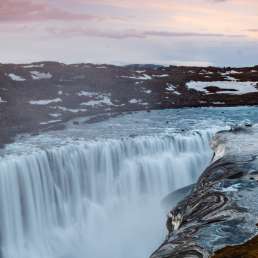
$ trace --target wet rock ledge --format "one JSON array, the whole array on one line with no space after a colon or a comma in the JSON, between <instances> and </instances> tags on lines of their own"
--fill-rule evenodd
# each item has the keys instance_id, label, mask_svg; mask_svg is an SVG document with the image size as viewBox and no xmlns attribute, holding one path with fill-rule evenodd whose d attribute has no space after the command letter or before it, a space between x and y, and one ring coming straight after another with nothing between
<instances>
[{"instance_id":1,"label":"wet rock ledge","mask_svg":"<svg viewBox=\"0 0 258 258\"><path fill-rule=\"evenodd\" d=\"M215 153L211 163L203 173L189 195L179 202L176 207L169 212L167 222L167 228L169 232L165 241L151 256L151 258L174 258L178 257L197 258L201 257L230 258L245 257L247 258L258 257L258 229L257 225L258 219L258 126L248 126L235 128L229 131L222 131L216 134L211 144L212 148Z\"/></svg>"}]
</instances>

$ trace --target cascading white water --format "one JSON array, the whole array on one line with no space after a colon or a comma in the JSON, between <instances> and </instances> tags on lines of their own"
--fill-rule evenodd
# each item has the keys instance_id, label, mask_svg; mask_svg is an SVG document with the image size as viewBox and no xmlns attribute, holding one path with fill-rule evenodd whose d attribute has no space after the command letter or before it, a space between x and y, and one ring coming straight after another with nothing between
<instances>
[{"instance_id":1,"label":"cascading white water","mask_svg":"<svg viewBox=\"0 0 258 258\"><path fill-rule=\"evenodd\" d=\"M160 205L161 199L170 192L178 188L194 182L207 164L211 156L209 145L210 133L204 132L190 135L136 137L122 140L113 140L78 143L45 151L40 151L26 155L5 157L0 162L0 224L1 258L140 258L147 258L164 237L163 226L165 219L165 214Z\"/></svg>"}]
</instances>

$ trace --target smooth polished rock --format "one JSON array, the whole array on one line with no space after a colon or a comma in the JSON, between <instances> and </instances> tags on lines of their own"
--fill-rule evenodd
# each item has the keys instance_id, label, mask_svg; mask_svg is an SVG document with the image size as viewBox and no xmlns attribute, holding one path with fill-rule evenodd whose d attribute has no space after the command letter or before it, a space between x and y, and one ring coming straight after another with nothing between
<instances>
[{"instance_id":1,"label":"smooth polished rock","mask_svg":"<svg viewBox=\"0 0 258 258\"><path fill-rule=\"evenodd\" d=\"M174 258L178 257L183 258L212 257L216 252L228 246L232 246L241 245L251 239L258 235L257 225L258 214L258 127L253 127L249 126L237 127L229 131L222 131L216 134L211 144L215 154L211 163L202 174L192 191L190 195L186 196L176 207L169 212L167 222L168 234L165 240L162 244L151 256L151 258Z\"/></svg>"}]
</instances>

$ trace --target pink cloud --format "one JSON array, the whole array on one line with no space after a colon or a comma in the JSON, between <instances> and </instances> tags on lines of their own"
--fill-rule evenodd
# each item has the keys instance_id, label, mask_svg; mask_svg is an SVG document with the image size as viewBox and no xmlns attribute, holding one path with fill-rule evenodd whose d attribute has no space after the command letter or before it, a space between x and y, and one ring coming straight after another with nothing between
<instances>
[{"instance_id":1,"label":"pink cloud","mask_svg":"<svg viewBox=\"0 0 258 258\"><path fill-rule=\"evenodd\" d=\"M217 38L224 37L244 37L244 35L236 34L211 33L207 33L185 32L163 31L143 31L129 30L115 31L109 30L103 31L85 28L67 28L61 29L57 28L49 27L48 32L57 36L79 36L98 37L116 39L140 38L155 37L219 37Z\"/></svg>"},{"instance_id":2,"label":"pink cloud","mask_svg":"<svg viewBox=\"0 0 258 258\"><path fill-rule=\"evenodd\" d=\"M100 17L83 13L77 13L69 12L61 8L52 6L49 2L45 1L19 0L4 0L0 2L0 22L24 21L31 21L54 20L84 20L101 19Z\"/></svg>"}]
</instances>

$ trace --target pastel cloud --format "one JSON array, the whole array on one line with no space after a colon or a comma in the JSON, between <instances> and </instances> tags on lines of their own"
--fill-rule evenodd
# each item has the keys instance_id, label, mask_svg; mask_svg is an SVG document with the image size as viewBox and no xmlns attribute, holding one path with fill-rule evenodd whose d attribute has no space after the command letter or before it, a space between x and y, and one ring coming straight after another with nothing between
<instances>
[{"instance_id":1,"label":"pastel cloud","mask_svg":"<svg viewBox=\"0 0 258 258\"><path fill-rule=\"evenodd\" d=\"M53 59L59 61L101 61L106 62L114 60L119 60L124 63L145 60L162 63L177 60L178 63L195 62L220 64L237 63L248 64L253 62L257 49L258 29L257 31L258 17L257 13L258 5L258 0L129 0L0 0L0 31L1 35L0 48L0 61L24 60L28 56L26 60Z\"/></svg>"},{"instance_id":2,"label":"pastel cloud","mask_svg":"<svg viewBox=\"0 0 258 258\"><path fill-rule=\"evenodd\" d=\"M240 34L232 34L212 33L208 33L186 32L163 31L146 31L126 30L120 31L110 30L106 31L96 30L85 28L79 27L60 29L49 27L48 32L54 35L59 36L63 36L70 37L77 36L96 37L116 39L121 39L136 38L141 39L151 37L166 37L170 38L181 37L210 37L219 38L223 37L227 38L244 37L244 35Z\"/></svg>"},{"instance_id":3,"label":"pastel cloud","mask_svg":"<svg viewBox=\"0 0 258 258\"><path fill-rule=\"evenodd\" d=\"M98 16L86 14L77 13L73 13L65 10L60 7L59 8L50 4L48 1L43 1L37 0L39 1L21 0L4 0L0 2L0 22L7 22L30 21L35 21L58 20L89 20L99 18Z\"/></svg>"}]
</instances>

